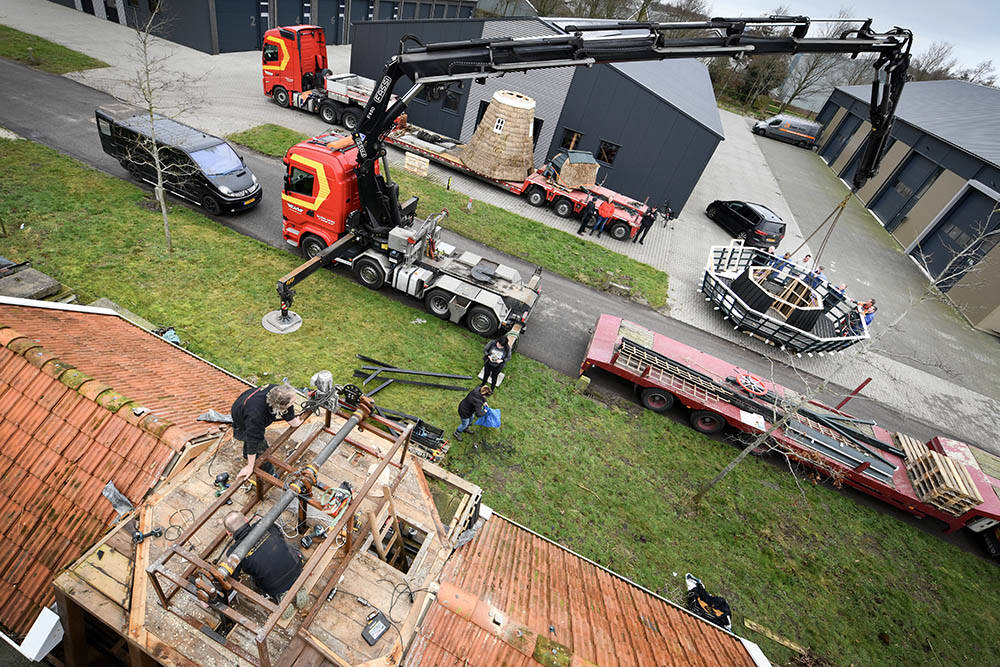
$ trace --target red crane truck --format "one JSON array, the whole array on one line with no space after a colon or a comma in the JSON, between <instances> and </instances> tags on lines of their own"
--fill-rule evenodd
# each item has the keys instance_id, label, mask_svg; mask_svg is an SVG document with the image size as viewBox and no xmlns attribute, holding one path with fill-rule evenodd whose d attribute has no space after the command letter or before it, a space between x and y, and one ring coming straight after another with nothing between
<instances>
[{"instance_id":1,"label":"red crane truck","mask_svg":"<svg viewBox=\"0 0 1000 667\"><path fill-rule=\"evenodd\" d=\"M686 407L692 428L712 435L728 428L753 437L770 430L768 441L793 460L920 518L933 517L945 523L947 533L965 527L983 536L990 555L1000 560L1000 458L967 444L939 436L925 444L901 433L892 434L870 420L862 419L815 401L805 401L789 389L755 376L734 365L621 318L605 314L599 317L580 368L582 374L595 367L623 378L635 386L641 405L655 412L665 412L678 403Z\"/></svg>"},{"instance_id":2,"label":"red crane truck","mask_svg":"<svg viewBox=\"0 0 1000 667\"><path fill-rule=\"evenodd\" d=\"M281 106L290 107L317 114L328 124L338 123L351 132L356 130L364 108L375 88L374 80L350 73L334 74L328 69L324 29L318 26L298 25L268 30L262 42L263 92ZM566 159L578 159L582 154L594 161L593 155L582 151L561 151L522 181L507 181L491 178L469 168L460 160L450 155L444 146L415 138L415 134L430 138L438 136L419 127L398 123L384 141L406 151L414 153L523 197L535 207L550 206L558 216L566 218L579 215L591 195L607 199L615 205L615 214L606 226L607 233L616 240L628 240L637 233L643 215L650 210L647 205L601 185L573 188L562 184L557 176Z\"/></svg>"},{"instance_id":3,"label":"red crane truck","mask_svg":"<svg viewBox=\"0 0 1000 667\"><path fill-rule=\"evenodd\" d=\"M400 52L389 60L350 139L324 135L289 149L283 195L284 236L288 242L316 255L278 281L281 311L264 325L290 332L295 319L289 311L294 293L293 286L322 267L337 263L351 266L360 282L373 289L385 283L423 300L433 314L466 324L483 335L491 335L502 327L523 325L537 298L538 273L525 285L514 270L467 252L459 255L436 240L438 218L415 220L416 198L400 205L398 185L391 180L385 157L386 139L409 104L426 86L436 90L455 81L480 81L509 73L556 67L592 66L597 63L659 60L673 58L780 53L836 52L876 54L870 114L871 127L853 182L859 189L877 170L906 76L912 33L899 27L885 33L872 32L870 19L832 39L806 37L812 21L805 17L776 16L761 18L720 19L691 23L600 23L568 28L571 33L531 38L477 39L426 45L407 37L401 41ZM279 81L307 83L325 61L316 52L306 68L297 68ZM752 28L773 25L791 26L790 35L772 36L757 34ZM271 39L274 49L264 60L286 71L285 52ZM703 30L704 37L667 39L670 30ZM405 75L415 84L399 98L391 93ZM306 26L290 32L301 48Z\"/></svg>"}]
</instances>

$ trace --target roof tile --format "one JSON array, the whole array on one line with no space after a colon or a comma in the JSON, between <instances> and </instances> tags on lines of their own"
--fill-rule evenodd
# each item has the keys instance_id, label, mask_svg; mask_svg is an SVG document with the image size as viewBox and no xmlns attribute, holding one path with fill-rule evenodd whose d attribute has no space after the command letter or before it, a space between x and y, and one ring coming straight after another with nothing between
<instances>
[{"instance_id":1,"label":"roof tile","mask_svg":"<svg viewBox=\"0 0 1000 667\"><path fill-rule=\"evenodd\" d=\"M125 396L114 391L110 391L102 394L97 398L97 403L113 413L117 413L123 407L132 403L132 400Z\"/></svg>"},{"instance_id":2,"label":"roof tile","mask_svg":"<svg viewBox=\"0 0 1000 667\"><path fill-rule=\"evenodd\" d=\"M109 386L96 380L90 380L77 389L78 393L91 400L96 401L100 394L111 389Z\"/></svg>"},{"instance_id":3,"label":"roof tile","mask_svg":"<svg viewBox=\"0 0 1000 667\"><path fill-rule=\"evenodd\" d=\"M46 351L43 347L39 346L31 349L23 353L24 358L35 367L40 368L50 361L57 358L55 354Z\"/></svg>"},{"instance_id":4,"label":"roof tile","mask_svg":"<svg viewBox=\"0 0 1000 667\"><path fill-rule=\"evenodd\" d=\"M11 341L24 336L18 330L8 327L4 328L0 329L0 346L7 347Z\"/></svg>"},{"instance_id":5,"label":"roof tile","mask_svg":"<svg viewBox=\"0 0 1000 667\"><path fill-rule=\"evenodd\" d=\"M77 369L68 369L59 376L59 381L61 382L71 389L77 390L83 384L92 378L88 375Z\"/></svg>"},{"instance_id":6,"label":"roof tile","mask_svg":"<svg viewBox=\"0 0 1000 667\"><path fill-rule=\"evenodd\" d=\"M21 337L13 340L7 344L7 348L15 353L20 355L29 350L40 345L38 341L25 337Z\"/></svg>"},{"instance_id":7,"label":"roof tile","mask_svg":"<svg viewBox=\"0 0 1000 667\"><path fill-rule=\"evenodd\" d=\"M57 380L66 372L75 368L72 364L69 364L61 360L53 360L42 367L42 371L47 375Z\"/></svg>"}]
</instances>

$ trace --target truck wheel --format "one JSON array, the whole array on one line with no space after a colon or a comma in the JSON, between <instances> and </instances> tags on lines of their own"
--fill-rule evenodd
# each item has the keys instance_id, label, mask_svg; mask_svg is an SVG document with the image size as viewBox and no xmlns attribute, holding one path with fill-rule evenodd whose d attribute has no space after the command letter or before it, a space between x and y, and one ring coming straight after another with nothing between
<instances>
[{"instance_id":1,"label":"truck wheel","mask_svg":"<svg viewBox=\"0 0 1000 667\"><path fill-rule=\"evenodd\" d=\"M484 337L490 337L494 335L499 327L499 322L496 316L493 312L482 306L475 306L469 310L467 317L467 326L472 332Z\"/></svg>"},{"instance_id":2,"label":"truck wheel","mask_svg":"<svg viewBox=\"0 0 1000 667\"><path fill-rule=\"evenodd\" d=\"M696 410L691 413L689 419L692 428L702 433L711 435L721 432L726 426L725 420L718 414L714 412L706 410Z\"/></svg>"},{"instance_id":3,"label":"truck wheel","mask_svg":"<svg viewBox=\"0 0 1000 667\"><path fill-rule=\"evenodd\" d=\"M546 196L544 190L536 186L529 189L526 197L529 204L536 207L542 207L546 202Z\"/></svg>"},{"instance_id":4,"label":"truck wheel","mask_svg":"<svg viewBox=\"0 0 1000 667\"><path fill-rule=\"evenodd\" d=\"M628 240L630 233L630 229L628 225L622 222L618 222L611 225L608 231L612 238L619 241Z\"/></svg>"},{"instance_id":5,"label":"truck wheel","mask_svg":"<svg viewBox=\"0 0 1000 667\"><path fill-rule=\"evenodd\" d=\"M433 289L425 298L425 304L429 312L439 318L444 319L448 319L450 314L450 302L453 296L448 292L441 289Z\"/></svg>"},{"instance_id":6,"label":"truck wheel","mask_svg":"<svg viewBox=\"0 0 1000 667\"><path fill-rule=\"evenodd\" d=\"M321 104L318 111L320 118L327 124L334 124L338 121L339 110L338 106L333 102L328 101Z\"/></svg>"},{"instance_id":7,"label":"truck wheel","mask_svg":"<svg viewBox=\"0 0 1000 667\"><path fill-rule=\"evenodd\" d=\"M200 203L205 211L209 214L215 216L220 215L222 211L220 203L215 197L210 194L205 194L201 199Z\"/></svg>"},{"instance_id":8,"label":"truck wheel","mask_svg":"<svg viewBox=\"0 0 1000 667\"><path fill-rule=\"evenodd\" d=\"M646 408L654 412L661 413L666 411L672 407L675 399L673 394L657 387L647 387L642 389L640 396L640 403Z\"/></svg>"},{"instance_id":9,"label":"truck wheel","mask_svg":"<svg viewBox=\"0 0 1000 667\"><path fill-rule=\"evenodd\" d=\"M569 199L563 198L559 198L552 207L556 215L563 218L569 218L572 214L574 209L573 204Z\"/></svg>"},{"instance_id":10,"label":"truck wheel","mask_svg":"<svg viewBox=\"0 0 1000 667\"><path fill-rule=\"evenodd\" d=\"M319 237L312 235L307 235L300 243L300 251L304 258L309 259L313 258L326 248L326 244Z\"/></svg>"},{"instance_id":11,"label":"truck wheel","mask_svg":"<svg viewBox=\"0 0 1000 667\"><path fill-rule=\"evenodd\" d=\"M354 262L353 268L355 276L359 283L372 290L378 290L385 284L385 274L380 264L375 260L369 257L363 257Z\"/></svg>"},{"instance_id":12,"label":"truck wheel","mask_svg":"<svg viewBox=\"0 0 1000 667\"><path fill-rule=\"evenodd\" d=\"M288 107L289 103L289 95L286 89L280 86L277 86L272 89L272 98L279 107Z\"/></svg>"},{"instance_id":13,"label":"truck wheel","mask_svg":"<svg viewBox=\"0 0 1000 667\"><path fill-rule=\"evenodd\" d=\"M359 112L354 109L345 109L341 118L341 123L344 128L352 132L354 132L358 127L361 117Z\"/></svg>"}]
</instances>

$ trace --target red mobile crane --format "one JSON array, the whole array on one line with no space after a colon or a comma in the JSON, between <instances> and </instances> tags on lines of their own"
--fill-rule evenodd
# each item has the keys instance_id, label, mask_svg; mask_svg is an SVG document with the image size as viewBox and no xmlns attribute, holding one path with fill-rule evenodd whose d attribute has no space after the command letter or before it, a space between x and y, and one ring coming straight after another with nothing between
<instances>
[{"instance_id":1,"label":"red mobile crane","mask_svg":"<svg viewBox=\"0 0 1000 667\"><path fill-rule=\"evenodd\" d=\"M807 38L811 20L806 17L771 16L759 18L717 18L702 22L665 23L619 22L566 27L569 34L527 38L495 38L424 44L410 34L401 40L400 53L389 60L350 141L325 135L290 148L285 158L287 170L282 198L286 240L299 233L299 226L318 219L337 232L337 239L277 282L282 309L265 318L265 325L280 332L293 330L298 320L289 311L294 295L293 286L320 268L337 262L352 267L359 282L375 290L386 283L421 300L434 315L457 322L464 320L473 331L489 336L525 322L537 299L539 271L526 285L514 270L468 252L460 254L437 239L439 217L415 221L416 198L400 205L398 187L391 179L384 157L386 138L411 100L425 87L440 87L463 80L480 82L512 72L612 62L644 61L691 57L820 52L875 55L870 111L871 128L853 183L859 189L876 171L886 144L910 59L911 32L898 27L884 33L873 32L870 19L834 38ZM790 27L790 35L755 35L753 27ZM666 35L674 30L705 30L705 36L668 39ZM398 99L391 92L404 75L415 83Z\"/></svg>"}]
</instances>

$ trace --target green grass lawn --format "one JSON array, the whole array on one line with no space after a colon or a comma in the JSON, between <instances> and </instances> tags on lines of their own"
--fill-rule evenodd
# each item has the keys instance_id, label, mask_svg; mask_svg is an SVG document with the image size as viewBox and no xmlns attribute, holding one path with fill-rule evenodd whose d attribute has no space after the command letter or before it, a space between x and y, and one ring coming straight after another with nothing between
<instances>
[{"instance_id":1,"label":"green grass lawn","mask_svg":"<svg viewBox=\"0 0 1000 667\"><path fill-rule=\"evenodd\" d=\"M8 26L0 25L0 57L19 62L26 65L55 74L61 74L81 70L108 67L108 64L35 35L22 32Z\"/></svg>"},{"instance_id":2,"label":"green grass lawn","mask_svg":"<svg viewBox=\"0 0 1000 667\"><path fill-rule=\"evenodd\" d=\"M737 451L708 439L669 418L643 411L631 403L605 403L574 393L572 380L518 354L508 365L508 378L490 403L504 412L500 431L454 444L446 466L484 488L484 501L500 512L679 602L684 572L695 572L712 592L726 596L734 609L734 629L756 642L777 663L790 661L790 651L742 626L746 617L843 664L895 664L994 665L1000 645L1000 596L996 566L854 502L835 490L805 482L801 495L787 469L750 458L693 508L689 500L696 485L714 475ZM482 341L464 329L428 316L420 308L362 288L343 274L323 270L298 287L305 323L298 332L281 337L261 329L260 315L276 307L275 279L300 263L298 258L242 236L183 206L172 208L174 254L165 251L158 214L146 206L147 195L131 183L106 176L32 142L0 140L0 213L11 235L0 242L4 256L15 261L31 258L34 266L73 287L85 301L104 295L160 326L172 325L190 350L227 369L262 380L286 376L300 387L319 368L329 368L340 382L350 382L357 352L404 366L474 374L480 361ZM456 424L457 393L398 386L378 394L382 405L418 414L450 431ZM225 409L232 397L220 396L217 404L198 407Z\"/></svg>"},{"instance_id":3,"label":"green grass lawn","mask_svg":"<svg viewBox=\"0 0 1000 667\"><path fill-rule=\"evenodd\" d=\"M627 284L654 309L666 304L668 281L667 274L647 265L588 241L576 235L557 230L487 203L476 201L470 214L466 209L468 197L462 193L451 191L396 167L391 174L400 186L401 200L413 195L420 197L418 214L424 216L434 214L446 207L450 215L441 225L468 238L541 266L545 269L602 290L611 279L618 284ZM271 123L227 136L230 140L271 156L283 157L288 148L309 137Z\"/></svg>"}]
</instances>

